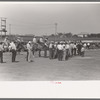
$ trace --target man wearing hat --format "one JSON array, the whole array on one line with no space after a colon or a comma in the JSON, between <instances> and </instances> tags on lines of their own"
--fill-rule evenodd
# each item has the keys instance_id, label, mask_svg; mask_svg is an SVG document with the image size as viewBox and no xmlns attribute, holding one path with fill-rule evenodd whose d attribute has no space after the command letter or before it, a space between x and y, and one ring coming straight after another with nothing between
<instances>
[{"instance_id":1,"label":"man wearing hat","mask_svg":"<svg viewBox=\"0 0 100 100\"><path fill-rule=\"evenodd\" d=\"M2 42L0 42L0 62L3 63L3 49L4 51L3 47Z\"/></svg>"},{"instance_id":2,"label":"man wearing hat","mask_svg":"<svg viewBox=\"0 0 100 100\"><path fill-rule=\"evenodd\" d=\"M10 44L11 49L12 53L12 62L15 62L16 56L16 46L13 40Z\"/></svg>"},{"instance_id":3,"label":"man wearing hat","mask_svg":"<svg viewBox=\"0 0 100 100\"><path fill-rule=\"evenodd\" d=\"M46 39L44 42L44 56L46 59L47 55L48 45L48 41Z\"/></svg>"},{"instance_id":4,"label":"man wearing hat","mask_svg":"<svg viewBox=\"0 0 100 100\"><path fill-rule=\"evenodd\" d=\"M72 42L71 41L69 47L70 57L74 56L73 55L73 51L74 43Z\"/></svg>"},{"instance_id":5,"label":"man wearing hat","mask_svg":"<svg viewBox=\"0 0 100 100\"><path fill-rule=\"evenodd\" d=\"M58 60L61 61L62 61L63 55L63 44L61 40L60 44L59 42L57 46L58 52Z\"/></svg>"},{"instance_id":6,"label":"man wearing hat","mask_svg":"<svg viewBox=\"0 0 100 100\"><path fill-rule=\"evenodd\" d=\"M65 60L68 60L69 55L70 57L69 48L69 43L67 41L65 46L66 52L66 56Z\"/></svg>"},{"instance_id":7,"label":"man wearing hat","mask_svg":"<svg viewBox=\"0 0 100 100\"><path fill-rule=\"evenodd\" d=\"M36 37L33 38L33 43L37 43Z\"/></svg>"},{"instance_id":8,"label":"man wearing hat","mask_svg":"<svg viewBox=\"0 0 100 100\"><path fill-rule=\"evenodd\" d=\"M53 59L53 57L54 51L53 53L54 47L54 41L51 41L49 45L49 58L52 59Z\"/></svg>"},{"instance_id":9,"label":"man wearing hat","mask_svg":"<svg viewBox=\"0 0 100 100\"><path fill-rule=\"evenodd\" d=\"M53 58L56 59L57 57L57 48L58 42L55 42L54 45L54 53Z\"/></svg>"},{"instance_id":10,"label":"man wearing hat","mask_svg":"<svg viewBox=\"0 0 100 100\"><path fill-rule=\"evenodd\" d=\"M27 45L28 55L27 56L28 58L28 62L33 62L34 57L32 52L32 48L31 41L29 41Z\"/></svg>"},{"instance_id":11,"label":"man wearing hat","mask_svg":"<svg viewBox=\"0 0 100 100\"><path fill-rule=\"evenodd\" d=\"M42 43L44 42L42 36L39 40L41 44Z\"/></svg>"}]
</instances>

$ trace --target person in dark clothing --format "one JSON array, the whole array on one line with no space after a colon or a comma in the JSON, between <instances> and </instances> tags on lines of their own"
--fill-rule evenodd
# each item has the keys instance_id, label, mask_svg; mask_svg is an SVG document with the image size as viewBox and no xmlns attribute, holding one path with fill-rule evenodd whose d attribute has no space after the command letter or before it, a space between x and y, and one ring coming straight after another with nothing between
<instances>
[{"instance_id":1,"label":"person in dark clothing","mask_svg":"<svg viewBox=\"0 0 100 100\"><path fill-rule=\"evenodd\" d=\"M59 42L57 46L58 52L58 60L61 61L62 61L63 55L63 45L61 41L60 44Z\"/></svg>"},{"instance_id":2,"label":"person in dark clothing","mask_svg":"<svg viewBox=\"0 0 100 100\"><path fill-rule=\"evenodd\" d=\"M17 47L16 46L18 53L19 54L20 54L22 47L22 46L21 42L18 42Z\"/></svg>"},{"instance_id":3,"label":"person in dark clothing","mask_svg":"<svg viewBox=\"0 0 100 100\"><path fill-rule=\"evenodd\" d=\"M56 59L57 57L57 42L55 42L54 45L54 53L53 58Z\"/></svg>"},{"instance_id":4,"label":"person in dark clothing","mask_svg":"<svg viewBox=\"0 0 100 100\"><path fill-rule=\"evenodd\" d=\"M15 62L16 54L16 50L12 49L12 62Z\"/></svg>"},{"instance_id":5,"label":"person in dark clothing","mask_svg":"<svg viewBox=\"0 0 100 100\"><path fill-rule=\"evenodd\" d=\"M0 42L0 62L3 63L3 49L4 51L3 47L2 42Z\"/></svg>"},{"instance_id":6,"label":"person in dark clothing","mask_svg":"<svg viewBox=\"0 0 100 100\"><path fill-rule=\"evenodd\" d=\"M78 55L81 55L81 51L82 45L81 43L78 43L77 47L78 51Z\"/></svg>"},{"instance_id":7,"label":"person in dark clothing","mask_svg":"<svg viewBox=\"0 0 100 100\"><path fill-rule=\"evenodd\" d=\"M81 56L84 57L85 51L84 45L83 47L82 45L81 52Z\"/></svg>"},{"instance_id":8,"label":"person in dark clothing","mask_svg":"<svg viewBox=\"0 0 100 100\"><path fill-rule=\"evenodd\" d=\"M48 46L47 41L45 41L44 46L44 57L47 58L47 54Z\"/></svg>"},{"instance_id":9,"label":"person in dark clothing","mask_svg":"<svg viewBox=\"0 0 100 100\"><path fill-rule=\"evenodd\" d=\"M28 54L29 54L27 49L26 53L27 53L26 57L26 61L28 61Z\"/></svg>"}]
</instances>

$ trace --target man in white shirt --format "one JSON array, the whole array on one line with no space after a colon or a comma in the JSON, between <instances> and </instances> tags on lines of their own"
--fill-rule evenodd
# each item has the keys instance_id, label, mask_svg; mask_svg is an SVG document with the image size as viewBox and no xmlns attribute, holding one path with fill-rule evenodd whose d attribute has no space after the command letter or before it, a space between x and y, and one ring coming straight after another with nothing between
<instances>
[{"instance_id":1,"label":"man in white shirt","mask_svg":"<svg viewBox=\"0 0 100 100\"><path fill-rule=\"evenodd\" d=\"M39 41L41 42L39 43L43 43L44 42L42 36Z\"/></svg>"},{"instance_id":2,"label":"man in white shirt","mask_svg":"<svg viewBox=\"0 0 100 100\"><path fill-rule=\"evenodd\" d=\"M90 43L87 43L87 47L89 50L90 44Z\"/></svg>"},{"instance_id":3,"label":"man in white shirt","mask_svg":"<svg viewBox=\"0 0 100 100\"><path fill-rule=\"evenodd\" d=\"M16 46L14 42L12 41L10 44L11 49L12 53L12 62L15 62L16 56Z\"/></svg>"},{"instance_id":4,"label":"man in white shirt","mask_svg":"<svg viewBox=\"0 0 100 100\"><path fill-rule=\"evenodd\" d=\"M85 43L83 44L84 48L86 48L87 44Z\"/></svg>"},{"instance_id":5,"label":"man in white shirt","mask_svg":"<svg viewBox=\"0 0 100 100\"><path fill-rule=\"evenodd\" d=\"M73 49L73 53L75 57L76 56L76 52L77 48L76 43L74 43Z\"/></svg>"},{"instance_id":6,"label":"man in white shirt","mask_svg":"<svg viewBox=\"0 0 100 100\"><path fill-rule=\"evenodd\" d=\"M53 59L53 54L54 46L54 42L52 40L49 45L49 58L52 59Z\"/></svg>"},{"instance_id":7,"label":"man in white shirt","mask_svg":"<svg viewBox=\"0 0 100 100\"><path fill-rule=\"evenodd\" d=\"M58 42L55 42L54 45L54 51L53 58L56 59L57 57L57 46Z\"/></svg>"},{"instance_id":8,"label":"man in white shirt","mask_svg":"<svg viewBox=\"0 0 100 100\"><path fill-rule=\"evenodd\" d=\"M44 57L47 58L47 54L48 46L48 42L46 41L44 41Z\"/></svg>"},{"instance_id":9,"label":"man in white shirt","mask_svg":"<svg viewBox=\"0 0 100 100\"><path fill-rule=\"evenodd\" d=\"M66 50L66 59L64 60L68 60L69 54L70 56L69 49L69 43L66 42L65 48Z\"/></svg>"},{"instance_id":10,"label":"man in white shirt","mask_svg":"<svg viewBox=\"0 0 100 100\"><path fill-rule=\"evenodd\" d=\"M60 44L59 42L57 46L58 52L58 60L61 61L62 61L63 55L63 45L61 41Z\"/></svg>"},{"instance_id":11,"label":"man in white shirt","mask_svg":"<svg viewBox=\"0 0 100 100\"><path fill-rule=\"evenodd\" d=\"M63 50L63 45L61 45L61 43L57 45L58 50Z\"/></svg>"},{"instance_id":12,"label":"man in white shirt","mask_svg":"<svg viewBox=\"0 0 100 100\"><path fill-rule=\"evenodd\" d=\"M36 37L33 38L33 43L37 43Z\"/></svg>"},{"instance_id":13,"label":"man in white shirt","mask_svg":"<svg viewBox=\"0 0 100 100\"><path fill-rule=\"evenodd\" d=\"M29 62L33 62L34 60L34 56L32 52L32 44L30 40L27 45L28 54L27 55L27 61Z\"/></svg>"},{"instance_id":14,"label":"man in white shirt","mask_svg":"<svg viewBox=\"0 0 100 100\"><path fill-rule=\"evenodd\" d=\"M69 46L69 50L71 58L73 55L73 47L74 45L72 41Z\"/></svg>"}]
</instances>

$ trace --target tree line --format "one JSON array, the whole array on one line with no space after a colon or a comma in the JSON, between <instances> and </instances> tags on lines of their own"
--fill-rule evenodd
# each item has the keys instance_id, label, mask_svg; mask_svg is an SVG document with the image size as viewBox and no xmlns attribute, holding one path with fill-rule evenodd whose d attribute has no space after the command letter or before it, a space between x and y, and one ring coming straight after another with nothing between
<instances>
[{"instance_id":1,"label":"tree line","mask_svg":"<svg viewBox=\"0 0 100 100\"><path fill-rule=\"evenodd\" d=\"M65 37L70 38L72 38L70 37L76 38L80 37L80 35L71 33L71 32L67 33L62 33L52 34L49 36L56 36L60 37L64 38L62 37L67 38ZM95 37L100 38L100 33L91 33L89 34L83 34L83 37L94 38Z\"/></svg>"}]
</instances>

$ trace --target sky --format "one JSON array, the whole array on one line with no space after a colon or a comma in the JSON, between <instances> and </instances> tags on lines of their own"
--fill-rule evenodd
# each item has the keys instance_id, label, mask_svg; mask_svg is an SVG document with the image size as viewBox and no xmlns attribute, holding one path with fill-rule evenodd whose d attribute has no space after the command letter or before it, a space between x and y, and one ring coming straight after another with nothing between
<instances>
[{"instance_id":1,"label":"sky","mask_svg":"<svg viewBox=\"0 0 100 100\"><path fill-rule=\"evenodd\" d=\"M82 32L93 33L100 33L100 3L42 3L37 2L39 3L32 2L34 3L20 2L19 3L13 2L0 2L0 17L2 17L6 18L7 34L9 34L11 28L11 34L26 34L41 35L46 35L55 34L55 23L57 23L57 32L68 33L66 32L71 32L74 34L78 34ZM11 24L11 27L8 26Z\"/></svg>"}]
</instances>

